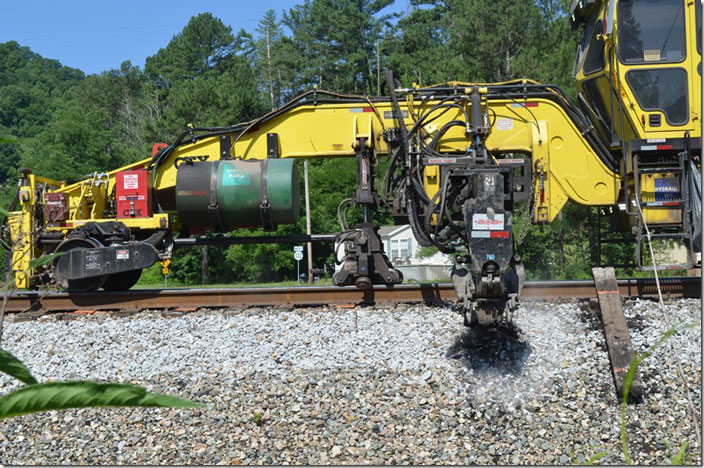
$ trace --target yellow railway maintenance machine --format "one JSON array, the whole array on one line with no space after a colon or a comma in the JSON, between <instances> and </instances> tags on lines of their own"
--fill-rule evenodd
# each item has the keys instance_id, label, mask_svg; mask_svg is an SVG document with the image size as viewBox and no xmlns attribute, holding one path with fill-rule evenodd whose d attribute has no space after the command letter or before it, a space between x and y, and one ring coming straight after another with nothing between
<instances>
[{"instance_id":1,"label":"yellow railway maintenance machine","mask_svg":"<svg viewBox=\"0 0 704 468\"><path fill-rule=\"evenodd\" d=\"M525 276L519 256L514 253L513 213L517 202L527 202L532 224L550 223L568 200L584 205L609 207L622 212L626 231L634 228L640 246L645 221L655 235L681 239L690 251L700 251L701 222L696 216L700 202L699 158L701 153L700 56L695 30L700 27L700 4L683 0L626 0L607 2L582 0L574 5L571 20L575 28L584 24L584 38L578 52L575 75L580 92L577 106L557 87L526 80L489 84L452 82L429 87L402 88L386 71L386 97L348 96L314 89L252 122L225 127L187 129L176 141L155 151L153 157L110 172L92 174L88 179L69 185L23 172L5 236L18 289L56 283L67 291L124 290L135 284L142 269L169 258L174 246L206 243L273 242L316 240L301 236L249 238L225 236L206 237L199 234L257 226L273 231L277 225L297 222L299 212L296 160L307 158L357 158L357 184L337 210L342 232L334 236L345 252L341 268L333 277L335 284L367 288L374 284L396 285L403 279L385 255L372 214L380 211L392 214L397 222L410 225L419 244L458 254L452 277L466 324L489 323L505 319L516 304ZM364 222L349 227L345 215L351 203L363 208ZM35 260L53 252L64 252L44 266Z\"/></svg>"},{"instance_id":2,"label":"yellow railway maintenance machine","mask_svg":"<svg viewBox=\"0 0 704 468\"><path fill-rule=\"evenodd\" d=\"M623 0L615 1L579 0L574 2L570 20L573 27L584 26L573 73L579 90L579 103L597 130L600 139L612 154L612 162L622 180L622 193L612 219L620 220L623 231L631 227L636 243L636 264L643 269L654 269L642 263L646 224L653 238L676 240L686 246L687 260L683 264L661 265L657 268L670 269L691 268L694 261L693 252L701 252L701 184L700 171L702 115L701 46L701 0Z\"/></svg>"}]
</instances>

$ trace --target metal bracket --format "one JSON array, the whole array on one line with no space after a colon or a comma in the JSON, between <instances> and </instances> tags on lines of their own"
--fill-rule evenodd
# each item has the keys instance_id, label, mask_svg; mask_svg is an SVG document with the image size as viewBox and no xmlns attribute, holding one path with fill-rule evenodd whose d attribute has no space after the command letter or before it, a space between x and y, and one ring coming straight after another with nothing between
<instances>
[{"instance_id":1,"label":"metal bracket","mask_svg":"<svg viewBox=\"0 0 704 468\"><path fill-rule=\"evenodd\" d=\"M279 145L279 137L277 133L267 133L267 158L280 158Z\"/></svg>"}]
</instances>

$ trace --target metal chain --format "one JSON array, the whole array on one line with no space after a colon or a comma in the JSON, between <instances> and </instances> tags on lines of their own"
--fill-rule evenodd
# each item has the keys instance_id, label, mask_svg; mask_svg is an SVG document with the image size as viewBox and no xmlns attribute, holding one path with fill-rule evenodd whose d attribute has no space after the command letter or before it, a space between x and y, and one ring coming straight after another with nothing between
<instances>
[{"instance_id":1,"label":"metal chain","mask_svg":"<svg viewBox=\"0 0 704 468\"><path fill-rule=\"evenodd\" d=\"M533 171L531 171L531 186L529 202L528 217L525 223L523 223L518 233L517 238L517 245L520 246L525 239L531 226L531 220L533 219L535 211L535 176Z\"/></svg>"}]
</instances>

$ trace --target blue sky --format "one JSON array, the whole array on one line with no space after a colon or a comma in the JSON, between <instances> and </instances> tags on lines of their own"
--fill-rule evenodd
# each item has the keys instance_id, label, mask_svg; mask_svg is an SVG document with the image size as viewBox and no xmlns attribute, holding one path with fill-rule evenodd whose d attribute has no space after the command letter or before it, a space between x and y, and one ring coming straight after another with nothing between
<instances>
[{"instance_id":1,"label":"blue sky","mask_svg":"<svg viewBox=\"0 0 704 468\"><path fill-rule=\"evenodd\" d=\"M304 0L143 0L4 0L0 12L0 42L14 40L45 57L59 60L62 64L80 69L89 74L117 68L126 60L131 60L133 64L143 67L146 57L152 55L167 44L171 38L181 30L192 16L204 12L210 12L232 28L235 33L242 28L249 32L253 31L266 10L273 9L279 13L298 4ZM390 12L408 9L409 0L395 0L393 5L386 9Z\"/></svg>"}]
</instances>

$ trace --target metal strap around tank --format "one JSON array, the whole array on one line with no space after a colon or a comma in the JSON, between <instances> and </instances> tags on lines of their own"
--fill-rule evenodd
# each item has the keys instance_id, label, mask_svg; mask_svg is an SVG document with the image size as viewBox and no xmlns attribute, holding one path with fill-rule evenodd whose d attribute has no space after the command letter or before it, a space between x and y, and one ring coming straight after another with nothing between
<instances>
[{"instance_id":1,"label":"metal strap around tank","mask_svg":"<svg viewBox=\"0 0 704 468\"><path fill-rule=\"evenodd\" d=\"M264 230L274 230L276 226L273 221L271 213L271 207L268 199L267 192L268 166L270 159L263 159L261 169L261 196L260 213L261 223Z\"/></svg>"},{"instance_id":2,"label":"metal strap around tank","mask_svg":"<svg viewBox=\"0 0 704 468\"><path fill-rule=\"evenodd\" d=\"M215 231L224 232L224 227L221 216L220 209L217 197L217 183L218 169L220 161L214 161L211 166L210 184L209 188L210 198L210 202L208 208L208 213L212 226Z\"/></svg>"}]
</instances>

